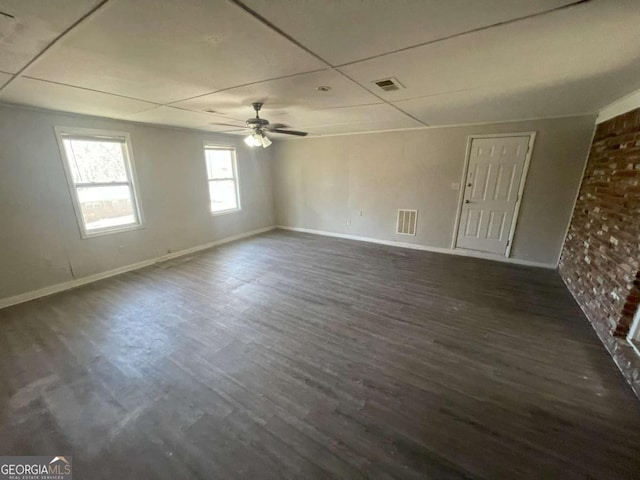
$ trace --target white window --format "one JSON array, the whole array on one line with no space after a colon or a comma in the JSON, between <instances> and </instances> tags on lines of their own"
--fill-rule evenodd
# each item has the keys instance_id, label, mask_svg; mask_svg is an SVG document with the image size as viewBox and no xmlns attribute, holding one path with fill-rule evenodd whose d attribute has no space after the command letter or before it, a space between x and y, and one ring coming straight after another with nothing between
<instances>
[{"instance_id":1,"label":"white window","mask_svg":"<svg viewBox=\"0 0 640 480\"><path fill-rule=\"evenodd\" d=\"M100 131L85 129L56 127L56 132L81 232L83 238L101 234L138 228L143 224L137 199L129 137L126 133Z\"/></svg>"},{"instance_id":2,"label":"white window","mask_svg":"<svg viewBox=\"0 0 640 480\"><path fill-rule=\"evenodd\" d=\"M208 182L210 202L210 211L215 214L231 212L240 210L239 194L237 172L235 149L233 147L211 146L207 145L205 148L205 154Z\"/></svg>"}]
</instances>

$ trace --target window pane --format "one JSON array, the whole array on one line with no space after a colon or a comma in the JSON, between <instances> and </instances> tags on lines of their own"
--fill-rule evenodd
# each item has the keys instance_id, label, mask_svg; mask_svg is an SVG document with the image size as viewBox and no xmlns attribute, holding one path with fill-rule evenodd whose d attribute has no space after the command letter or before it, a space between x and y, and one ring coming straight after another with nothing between
<instances>
[{"instance_id":1,"label":"window pane","mask_svg":"<svg viewBox=\"0 0 640 480\"><path fill-rule=\"evenodd\" d=\"M82 187L77 189L79 201L85 225L87 231L103 228L133 224L137 223L130 190L128 186L101 186L99 187Z\"/></svg>"},{"instance_id":2,"label":"window pane","mask_svg":"<svg viewBox=\"0 0 640 480\"><path fill-rule=\"evenodd\" d=\"M64 139L64 144L74 183L109 182L127 182L127 175L123 153L123 147L121 143L105 141L99 141L71 139Z\"/></svg>"},{"instance_id":3,"label":"window pane","mask_svg":"<svg viewBox=\"0 0 640 480\"><path fill-rule=\"evenodd\" d=\"M232 159L232 150L212 149L205 149L208 177L209 179L224 178L234 178Z\"/></svg>"},{"instance_id":4,"label":"window pane","mask_svg":"<svg viewBox=\"0 0 640 480\"><path fill-rule=\"evenodd\" d=\"M235 185L235 181L231 180L217 180L215 181L210 181L209 185L211 204L211 211L216 212L238 208Z\"/></svg>"}]
</instances>

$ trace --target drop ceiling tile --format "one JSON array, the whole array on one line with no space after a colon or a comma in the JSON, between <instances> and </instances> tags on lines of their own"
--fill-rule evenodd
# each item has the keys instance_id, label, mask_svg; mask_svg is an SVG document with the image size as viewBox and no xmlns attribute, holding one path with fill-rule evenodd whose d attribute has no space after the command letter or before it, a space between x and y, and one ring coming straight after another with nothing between
<instances>
[{"instance_id":1,"label":"drop ceiling tile","mask_svg":"<svg viewBox=\"0 0 640 480\"><path fill-rule=\"evenodd\" d=\"M12 75L1 72L0 73L0 88L4 85L11 79Z\"/></svg>"},{"instance_id":2,"label":"drop ceiling tile","mask_svg":"<svg viewBox=\"0 0 640 480\"><path fill-rule=\"evenodd\" d=\"M34 1L22 0L0 0L0 11L13 16L13 19L5 15L0 15L0 70L16 73L38 54L59 35L98 4L99 0Z\"/></svg>"},{"instance_id":3,"label":"drop ceiling tile","mask_svg":"<svg viewBox=\"0 0 640 480\"><path fill-rule=\"evenodd\" d=\"M21 77L14 80L0 92L0 101L4 102L29 105L49 109L91 115L117 118L121 118L129 114L153 108L155 104L82 89Z\"/></svg>"},{"instance_id":4,"label":"drop ceiling tile","mask_svg":"<svg viewBox=\"0 0 640 480\"><path fill-rule=\"evenodd\" d=\"M313 110L302 107L293 107L281 110L266 111L260 116L266 118L272 123L284 123L292 129L307 131L313 134L338 133L349 133L365 131L399 129L425 126L423 124L409 117L390 105L384 104L345 107ZM224 130L228 133L237 134L246 134L244 129L239 131L231 130ZM268 134L274 138L288 138L283 135Z\"/></svg>"},{"instance_id":5,"label":"drop ceiling tile","mask_svg":"<svg viewBox=\"0 0 640 480\"><path fill-rule=\"evenodd\" d=\"M308 1L274 0L243 0L247 5L301 43L335 66L416 45L505 21L542 12L571 3L576 0L487 0L480 2L476 0L449 0L445 2L436 0L388 1L369 2L312 0Z\"/></svg>"},{"instance_id":6,"label":"drop ceiling tile","mask_svg":"<svg viewBox=\"0 0 640 480\"><path fill-rule=\"evenodd\" d=\"M300 108L291 109L281 112L275 112L267 118L273 123L284 123L295 129L311 129L315 127L335 126L337 130L343 125L345 134L351 124L371 124L377 122L386 122L395 124L400 128L404 128L422 125L388 104L371 105L315 110Z\"/></svg>"},{"instance_id":7,"label":"drop ceiling tile","mask_svg":"<svg viewBox=\"0 0 640 480\"><path fill-rule=\"evenodd\" d=\"M526 119L552 117L596 113L599 109L623 95L624 86L635 77L635 84L640 88L640 67L635 72L629 71L619 77L614 75L593 80L571 81L561 84L532 89L510 88L499 88L479 89L396 102L395 104L412 115L433 126L514 121ZM619 93L612 94L608 93L612 87Z\"/></svg>"},{"instance_id":8,"label":"drop ceiling tile","mask_svg":"<svg viewBox=\"0 0 640 480\"><path fill-rule=\"evenodd\" d=\"M274 110L284 110L292 108L320 109L378 103L383 103L380 99L368 92L359 85L333 70L324 70L235 88L176 103L175 105L197 111L203 111L207 109L213 109L238 118L248 118L252 114L251 103L259 101L265 104L264 109L265 115ZM319 86L327 86L332 88L328 91L317 91Z\"/></svg>"},{"instance_id":9,"label":"drop ceiling tile","mask_svg":"<svg viewBox=\"0 0 640 480\"><path fill-rule=\"evenodd\" d=\"M128 120L147 123L176 126L188 128L205 128L211 131L222 131L234 129L234 127L225 127L210 125L214 122L219 122L237 125L238 130L245 127L244 122L240 122L230 118L204 113L196 112L165 106L155 108L127 116Z\"/></svg>"},{"instance_id":10,"label":"drop ceiling tile","mask_svg":"<svg viewBox=\"0 0 640 480\"><path fill-rule=\"evenodd\" d=\"M541 16L362 62L339 68L364 86L389 101L397 101L429 95L483 88L493 88L513 85L524 88L540 88L546 85L592 78L626 68L639 62L640 56L640 11L636 0L621 0L617 2L591 2ZM393 92L382 92L371 81L391 76L396 77L406 88Z\"/></svg>"},{"instance_id":11,"label":"drop ceiling tile","mask_svg":"<svg viewBox=\"0 0 640 480\"><path fill-rule=\"evenodd\" d=\"M374 120L367 122L336 125L329 125L309 127L309 132L314 135L329 135L338 134L367 132L384 131L412 128L417 128L424 127L424 125L407 117L404 119L391 121L379 120Z\"/></svg>"},{"instance_id":12,"label":"drop ceiling tile","mask_svg":"<svg viewBox=\"0 0 640 480\"><path fill-rule=\"evenodd\" d=\"M251 131L244 126L236 128L226 126L222 126L213 124L208 124L195 127L199 130L203 130L208 131L228 134L235 135L241 135L246 136Z\"/></svg>"},{"instance_id":13,"label":"drop ceiling tile","mask_svg":"<svg viewBox=\"0 0 640 480\"><path fill-rule=\"evenodd\" d=\"M136 0L110 3L89 21L81 25L64 38L59 44L29 68L29 76L161 103L167 103L230 87L323 68L324 64L311 55L274 32L230 2L220 0L205 2L198 0Z\"/></svg>"}]
</instances>

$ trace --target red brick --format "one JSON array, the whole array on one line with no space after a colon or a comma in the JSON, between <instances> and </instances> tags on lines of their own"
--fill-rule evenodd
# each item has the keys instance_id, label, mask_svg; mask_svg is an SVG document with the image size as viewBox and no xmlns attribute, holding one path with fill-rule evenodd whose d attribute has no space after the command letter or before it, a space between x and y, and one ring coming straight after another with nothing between
<instances>
[{"instance_id":1,"label":"red brick","mask_svg":"<svg viewBox=\"0 0 640 480\"><path fill-rule=\"evenodd\" d=\"M626 335L640 300L640 273L639 269L640 250L640 149L640 108L602 123L597 127L580 191L561 258L559 269L573 295L589 315L592 320L604 325L616 336Z\"/></svg>"}]
</instances>

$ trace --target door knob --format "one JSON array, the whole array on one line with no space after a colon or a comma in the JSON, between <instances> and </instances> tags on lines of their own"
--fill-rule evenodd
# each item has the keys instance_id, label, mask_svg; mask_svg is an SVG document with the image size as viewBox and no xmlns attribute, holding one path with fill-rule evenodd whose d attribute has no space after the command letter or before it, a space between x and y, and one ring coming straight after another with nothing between
<instances>
[{"instance_id":1,"label":"door knob","mask_svg":"<svg viewBox=\"0 0 640 480\"><path fill-rule=\"evenodd\" d=\"M465 205L466 204L470 203L470 200L466 199L467 200L464 200Z\"/></svg>"}]
</instances>

